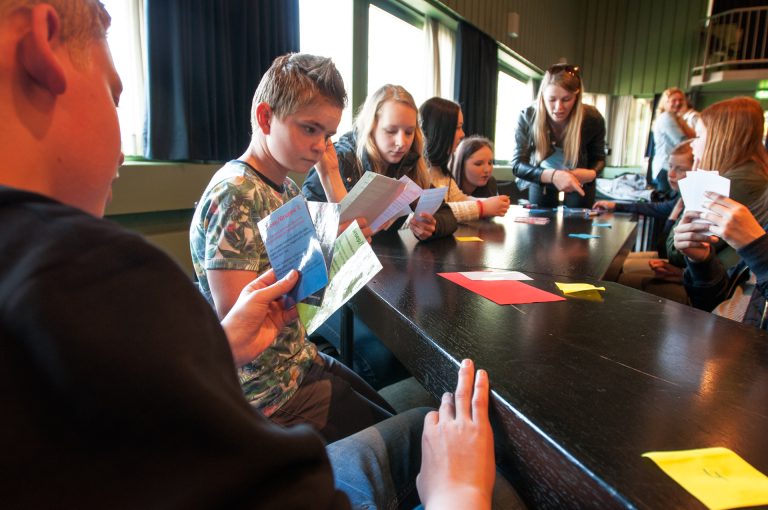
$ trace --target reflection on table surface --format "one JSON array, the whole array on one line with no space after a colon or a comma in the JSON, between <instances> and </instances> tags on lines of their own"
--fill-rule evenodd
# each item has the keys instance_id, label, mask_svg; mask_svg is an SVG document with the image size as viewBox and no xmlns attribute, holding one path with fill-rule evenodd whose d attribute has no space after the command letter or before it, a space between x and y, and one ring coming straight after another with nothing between
<instances>
[{"instance_id":1,"label":"reflection on table surface","mask_svg":"<svg viewBox=\"0 0 768 510\"><path fill-rule=\"evenodd\" d=\"M510 207L506 217L460 224L454 236L421 243L406 232L385 232L374 237L373 247L379 257L397 257L418 258L439 255L441 261L463 266L507 269L565 276L583 276L600 279L605 278L611 279L610 272L620 265L635 240L636 222L627 214L607 214L593 217L571 214L562 209L534 214L519 206ZM535 225L515 222L516 217L529 215L552 218L548 225ZM572 233L587 233L601 236L595 239L583 239L568 237ZM459 242L455 237L480 237L482 242ZM609 223L611 228L597 227L593 223Z\"/></svg>"},{"instance_id":2,"label":"reflection on table surface","mask_svg":"<svg viewBox=\"0 0 768 510\"><path fill-rule=\"evenodd\" d=\"M545 274L547 268L567 268L562 260L535 253L530 263L485 265L491 249L500 249L495 258L513 262L517 256L503 253L537 246L516 230L522 227L536 230L542 227L499 220L466 227L456 235L479 235L486 243L458 243L453 239L416 244L405 231L374 245L384 268L352 302L353 311L369 325L426 388L437 396L454 387L458 362L468 356L490 373L498 460L532 506L554 508L594 507L697 508L704 507L641 454L648 451L689 449L713 446L730 447L761 472L768 473L768 447L762 436L768 428L768 336L764 332L611 282L599 282L606 287L600 302L569 297L562 302L500 306L442 278L435 273L491 267L527 271L535 280L527 283L560 295L554 281L596 281L579 273ZM567 239L561 258L581 257L588 261L568 267L588 267L593 257L591 241ZM600 221L614 221L612 230L631 238L632 221L600 217ZM553 219L554 231L578 227L577 221ZM571 241L582 243L579 248L567 249ZM613 258L616 253L604 252L604 258ZM531 235L546 240L548 233ZM614 248L627 242L615 240Z\"/></svg>"}]
</instances>

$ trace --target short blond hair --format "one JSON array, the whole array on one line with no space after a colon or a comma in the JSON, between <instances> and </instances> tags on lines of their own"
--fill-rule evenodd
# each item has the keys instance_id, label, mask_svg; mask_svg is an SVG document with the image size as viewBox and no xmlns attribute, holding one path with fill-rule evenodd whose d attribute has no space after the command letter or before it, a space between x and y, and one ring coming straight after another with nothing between
<instances>
[{"instance_id":1,"label":"short blond hair","mask_svg":"<svg viewBox=\"0 0 768 510\"><path fill-rule=\"evenodd\" d=\"M342 77L330 58L300 53L290 53L276 58L261 79L253 97L251 116L252 133L256 133L258 129L256 122L256 108L261 103L268 104L276 116L282 119L320 98L325 98L340 109L346 107L347 97Z\"/></svg>"},{"instance_id":2,"label":"short blond hair","mask_svg":"<svg viewBox=\"0 0 768 510\"><path fill-rule=\"evenodd\" d=\"M662 94L657 105L656 111L657 115L661 114L668 110L668 103L671 97L676 94L680 94L682 98L687 107L688 103L687 98L685 92L679 88L675 87L670 87L665 90Z\"/></svg>"},{"instance_id":3,"label":"short blond hair","mask_svg":"<svg viewBox=\"0 0 768 510\"><path fill-rule=\"evenodd\" d=\"M82 57L89 44L94 41L105 39L107 30L111 23L111 18L102 3L97 0L0 0L0 18L5 18L13 11L22 8L31 8L40 3L50 4L58 13L60 24L60 38L63 45L67 47L73 57Z\"/></svg>"},{"instance_id":4,"label":"short blond hair","mask_svg":"<svg viewBox=\"0 0 768 510\"><path fill-rule=\"evenodd\" d=\"M671 170L675 168L684 168L686 172L692 169L694 158L691 143L694 139L688 139L675 146L669 154L668 161L669 169Z\"/></svg>"}]
</instances>

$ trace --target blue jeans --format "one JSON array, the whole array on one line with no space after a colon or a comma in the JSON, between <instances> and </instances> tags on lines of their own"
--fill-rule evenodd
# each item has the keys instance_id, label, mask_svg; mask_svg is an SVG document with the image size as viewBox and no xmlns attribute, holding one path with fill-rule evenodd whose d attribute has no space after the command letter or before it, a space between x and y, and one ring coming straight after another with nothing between
<instances>
[{"instance_id":1,"label":"blue jeans","mask_svg":"<svg viewBox=\"0 0 768 510\"><path fill-rule=\"evenodd\" d=\"M413 509L419 502L416 486L416 476L419 472L421 461L421 437L425 414L431 410L427 408L416 408L397 415L346 438L330 444L326 448L334 473L336 487L348 495L353 508L376 508L387 509L394 508Z\"/></svg>"},{"instance_id":2,"label":"blue jeans","mask_svg":"<svg viewBox=\"0 0 768 510\"><path fill-rule=\"evenodd\" d=\"M416 487L416 477L420 469L421 459L421 437L425 414L431 410L427 408L416 408L404 412L346 438L328 445L326 449L333 469L336 487L348 495L352 508L375 509L413 509L420 504ZM511 484L497 471L491 504L494 509L521 510L527 508Z\"/></svg>"}]
</instances>

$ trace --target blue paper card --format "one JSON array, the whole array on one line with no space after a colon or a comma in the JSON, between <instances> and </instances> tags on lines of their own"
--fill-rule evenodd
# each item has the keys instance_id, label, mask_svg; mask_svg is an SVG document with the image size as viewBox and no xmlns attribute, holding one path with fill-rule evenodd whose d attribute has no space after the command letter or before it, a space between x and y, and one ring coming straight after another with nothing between
<instances>
[{"instance_id":1,"label":"blue paper card","mask_svg":"<svg viewBox=\"0 0 768 510\"><path fill-rule=\"evenodd\" d=\"M611 223L605 222L601 223L599 222L595 222L591 225L594 227L608 228L612 228L612 227Z\"/></svg>"},{"instance_id":2,"label":"blue paper card","mask_svg":"<svg viewBox=\"0 0 768 510\"><path fill-rule=\"evenodd\" d=\"M296 286L286 297L286 306L292 306L328 284L328 276L321 246L304 197L299 195L286 203L271 214L257 223L268 257L278 279L282 278L293 269L299 270L300 278Z\"/></svg>"},{"instance_id":3,"label":"blue paper card","mask_svg":"<svg viewBox=\"0 0 768 510\"><path fill-rule=\"evenodd\" d=\"M572 234L568 234L568 236L574 238L587 239L600 238L600 236L599 235L580 233L570 233Z\"/></svg>"}]
</instances>

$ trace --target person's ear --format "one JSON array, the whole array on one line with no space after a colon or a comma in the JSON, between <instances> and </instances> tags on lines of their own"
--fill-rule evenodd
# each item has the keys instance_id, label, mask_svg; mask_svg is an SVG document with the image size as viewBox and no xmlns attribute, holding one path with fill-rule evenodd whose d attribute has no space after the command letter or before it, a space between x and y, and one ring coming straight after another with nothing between
<instances>
[{"instance_id":1,"label":"person's ear","mask_svg":"<svg viewBox=\"0 0 768 510\"><path fill-rule=\"evenodd\" d=\"M21 66L28 76L38 85L48 91L53 95L61 95L66 89L66 80L64 71L54 50L61 44L60 37L60 20L57 12L52 6L45 4L38 4L30 9L31 20L29 30L20 40L18 52Z\"/></svg>"},{"instance_id":2,"label":"person's ear","mask_svg":"<svg viewBox=\"0 0 768 510\"><path fill-rule=\"evenodd\" d=\"M262 102L257 105L255 114L256 118L256 122L260 129L263 134L269 134L271 129L271 122L274 117L274 113L270 106L266 103Z\"/></svg>"}]
</instances>

